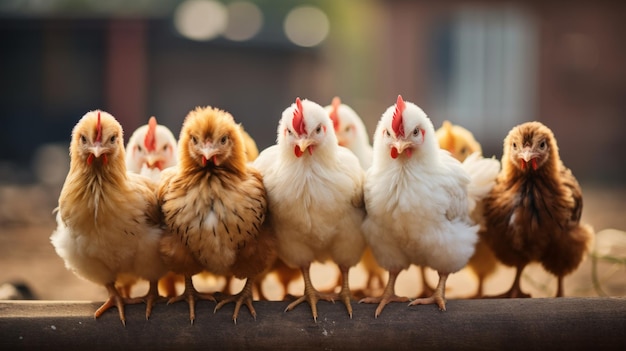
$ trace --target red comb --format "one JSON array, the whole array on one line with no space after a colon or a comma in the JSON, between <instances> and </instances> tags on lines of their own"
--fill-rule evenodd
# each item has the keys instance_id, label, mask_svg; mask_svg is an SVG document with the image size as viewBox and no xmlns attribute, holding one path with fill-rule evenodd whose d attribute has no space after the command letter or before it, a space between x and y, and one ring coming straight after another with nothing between
<instances>
[{"instance_id":1,"label":"red comb","mask_svg":"<svg viewBox=\"0 0 626 351\"><path fill-rule=\"evenodd\" d=\"M148 128L144 141L144 145L147 151L152 152L156 150L156 131L157 123L156 119L153 115L149 120L148 124Z\"/></svg>"},{"instance_id":2,"label":"red comb","mask_svg":"<svg viewBox=\"0 0 626 351\"><path fill-rule=\"evenodd\" d=\"M341 103L341 101L339 97L334 97L331 104L332 108L329 115L333 123L333 126L335 131L339 131L340 120L339 119L338 113L338 109Z\"/></svg>"},{"instance_id":3,"label":"red comb","mask_svg":"<svg viewBox=\"0 0 626 351\"><path fill-rule=\"evenodd\" d=\"M101 120L100 111L98 111L97 119L97 123L96 127L97 131L96 142L101 142L102 140L102 133Z\"/></svg>"},{"instance_id":4,"label":"red comb","mask_svg":"<svg viewBox=\"0 0 626 351\"><path fill-rule=\"evenodd\" d=\"M303 117L303 109L301 101L299 97L297 97L296 100L296 108L294 112L293 119L293 127L295 131L298 135L306 134L304 118Z\"/></svg>"},{"instance_id":5,"label":"red comb","mask_svg":"<svg viewBox=\"0 0 626 351\"><path fill-rule=\"evenodd\" d=\"M396 106L393 116L392 121L392 129L397 136L404 137L404 131L402 114L406 106L404 101L401 95L398 95Z\"/></svg>"}]
</instances>

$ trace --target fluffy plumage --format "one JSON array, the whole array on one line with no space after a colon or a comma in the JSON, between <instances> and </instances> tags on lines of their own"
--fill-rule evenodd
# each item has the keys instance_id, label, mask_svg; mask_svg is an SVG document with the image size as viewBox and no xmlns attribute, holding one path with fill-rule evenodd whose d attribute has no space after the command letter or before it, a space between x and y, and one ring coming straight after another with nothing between
<instances>
[{"instance_id":1,"label":"fluffy plumage","mask_svg":"<svg viewBox=\"0 0 626 351\"><path fill-rule=\"evenodd\" d=\"M439 147L432 122L417 105L405 101L399 95L397 103L386 110L379 121L374 137L374 155L372 167L367 171L364 192L367 216L363 224L363 231L378 263L389 272L389 280L382 296L378 298L366 298L361 302L378 303L377 317L387 303L393 301L408 301L408 298L395 296L395 280L400 271L412 264L428 266L438 271L440 278L437 288L431 298L417 299L410 304L437 303L440 309L445 310L445 283L448 276L464 267L474 251L478 228L472 221L469 215L477 198L470 198L468 188L472 184L488 183L490 179L479 179L478 175L469 174L466 167L444 150Z\"/></svg>"},{"instance_id":2,"label":"fluffy plumage","mask_svg":"<svg viewBox=\"0 0 626 351\"><path fill-rule=\"evenodd\" d=\"M372 162L373 152L365 125L363 121L357 113L349 106L343 103L339 97L334 97L331 104L325 107L325 109L331 118L337 137L339 145L347 148L355 154L359 160L361 166L365 171L370 167ZM370 249L367 246L360 262L366 273L366 289L372 289L374 286L374 281L377 280L382 283L384 271L376 262Z\"/></svg>"},{"instance_id":3,"label":"fluffy plumage","mask_svg":"<svg viewBox=\"0 0 626 351\"><path fill-rule=\"evenodd\" d=\"M463 162L469 157L480 157L482 153L481 145L476 140L471 132L459 125L454 125L448 121L444 121L441 127L435 131L440 147L449 151L453 157L462 162ZM474 296L477 298L482 297L484 288L484 280L496 271L499 262L484 240L479 239L476 245L475 252L467 264L467 268L476 275L478 282L477 290ZM471 217L476 224L484 225L483 210L482 202L480 202L472 212ZM498 173L500 167L488 171ZM487 186L492 187L493 183L489 182ZM489 175L488 179L492 179ZM482 188L478 190L484 191Z\"/></svg>"},{"instance_id":4,"label":"fluffy plumage","mask_svg":"<svg viewBox=\"0 0 626 351\"><path fill-rule=\"evenodd\" d=\"M216 310L229 302L236 302L233 318L235 322L241 305L245 303L253 316L257 316L252 304L252 285L257 276L265 270L275 257L274 240L271 232L262 230L266 212L266 195L260 173L247 164L243 139L240 128L229 113L212 107L198 108L189 113L182 127L179 140L179 165L164 171L158 193L165 223L172 235L164 237L161 248L172 271L185 275L186 285L185 292L173 301L186 298L189 304L191 322L195 319L195 298L214 298L208 294L198 294L193 287L191 276L203 270L220 275L233 275L247 281L240 293L220 301L216 306Z\"/></svg>"},{"instance_id":5,"label":"fluffy plumage","mask_svg":"<svg viewBox=\"0 0 626 351\"><path fill-rule=\"evenodd\" d=\"M316 260L322 262L330 259L338 265L342 273L343 283L339 295L351 316L350 293L348 282L348 269L358 262L366 246L360 228L364 213L362 198L363 173L356 156L347 149L339 147L331 120L323 107L312 101L297 99L295 103L284 110L278 128L277 144L262 151L254 163L262 173L269 200L269 222L277 237L279 257L289 266L301 268L305 284L305 295L288 306L287 311L306 300L311 306L313 317L317 319L317 299L333 299L337 295L319 293L312 285L309 273L310 264Z\"/></svg>"},{"instance_id":6,"label":"fluffy plumage","mask_svg":"<svg viewBox=\"0 0 626 351\"><path fill-rule=\"evenodd\" d=\"M159 243L162 233L159 223L159 213L154 183L149 178L126 172L122 126L109 114L99 110L86 113L73 129L70 150L71 161L70 169L60 194L57 218L58 227L51 237L51 241L59 256L64 259L66 267L81 277L106 287L110 297L95 313L96 318L111 306L117 306L121 320L125 324L124 303L130 301L122 299L114 285L117 280L126 276L143 278L150 281L146 318L150 315L153 303L158 296L156 282L167 271L159 254Z\"/></svg>"},{"instance_id":7,"label":"fluffy plumage","mask_svg":"<svg viewBox=\"0 0 626 351\"><path fill-rule=\"evenodd\" d=\"M170 130L166 126L158 124L154 116L149 119L149 123L136 129L130 137L126 147L126 163L128 171L141 174L147 176L156 181L160 179L160 172L164 169L176 165L177 161L177 143L176 139Z\"/></svg>"},{"instance_id":8,"label":"fluffy plumage","mask_svg":"<svg viewBox=\"0 0 626 351\"><path fill-rule=\"evenodd\" d=\"M331 105L326 106L325 108L332 120L339 145L343 146L351 150L357 157L363 169L368 169L372 161L372 147L370 144L369 137L365 125L359 115L348 105L342 103L339 97L335 97L332 101Z\"/></svg>"},{"instance_id":9,"label":"fluffy plumage","mask_svg":"<svg viewBox=\"0 0 626 351\"><path fill-rule=\"evenodd\" d=\"M583 204L581 188L570 170L564 166L560 158L556 139L551 130L540 122L529 122L513 127L504 140L502 163L502 170L498 176L496 184L484 202L485 206L484 210L486 226L481 235L492 249L499 260L505 264L516 268L516 275L511 289L502 296L511 297L529 297L520 289L520 277L525 266L531 262L540 262L547 271L557 276L558 280L557 296L563 296L563 277L575 270L588 252L594 235L591 227L580 222Z\"/></svg>"},{"instance_id":10,"label":"fluffy plumage","mask_svg":"<svg viewBox=\"0 0 626 351\"><path fill-rule=\"evenodd\" d=\"M454 125L448 121L444 121L441 127L435 132L441 148L450 152L453 157L462 162L470 155L476 152L482 155L482 149L480 144L475 139L472 133L468 130L459 125Z\"/></svg>"}]
</instances>

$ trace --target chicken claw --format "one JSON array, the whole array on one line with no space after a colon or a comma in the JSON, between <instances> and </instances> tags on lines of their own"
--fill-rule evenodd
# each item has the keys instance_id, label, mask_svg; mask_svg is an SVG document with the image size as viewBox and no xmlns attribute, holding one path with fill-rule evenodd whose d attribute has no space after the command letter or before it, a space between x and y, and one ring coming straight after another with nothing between
<instances>
[{"instance_id":1,"label":"chicken claw","mask_svg":"<svg viewBox=\"0 0 626 351\"><path fill-rule=\"evenodd\" d=\"M146 303L146 320L148 320L151 314L153 307L156 303L167 301L165 297L160 296L158 292L158 281L151 281L149 286L149 290L145 296L130 299L126 299L126 304L131 304Z\"/></svg>"},{"instance_id":2,"label":"chicken claw","mask_svg":"<svg viewBox=\"0 0 626 351\"><path fill-rule=\"evenodd\" d=\"M216 302L216 300L212 294L198 292L193 285L191 276L185 276L185 288L184 292L180 295L169 299L168 304L171 304L182 300L186 300L188 302L190 319L191 324L193 324L195 319L195 303L197 299L206 300Z\"/></svg>"},{"instance_id":3,"label":"chicken claw","mask_svg":"<svg viewBox=\"0 0 626 351\"><path fill-rule=\"evenodd\" d=\"M321 299L333 302L337 294L333 294L323 293L318 291L313 287L310 276L309 271L309 266L305 267L307 268L302 268L302 272L304 280L305 288L304 295L288 305L284 312L289 311L293 309L302 302L307 301L311 307L312 314L315 322L317 322L318 313L317 312L317 302Z\"/></svg>"},{"instance_id":4,"label":"chicken claw","mask_svg":"<svg viewBox=\"0 0 626 351\"><path fill-rule=\"evenodd\" d=\"M252 287L254 283L254 279L248 278L243 288L240 293L228 297L220 301L215 307L214 312L215 313L224 305L231 302L235 302L235 307L233 315L233 321L236 325L238 314L242 304L245 304L248 308L252 316L256 321L256 312L253 306L252 301L253 294Z\"/></svg>"},{"instance_id":5,"label":"chicken claw","mask_svg":"<svg viewBox=\"0 0 626 351\"><path fill-rule=\"evenodd\" d=\"M124 326L126 325L126 321L125 317L124 306L125 302L123 297L119 293L115 287L114 283L110 283L105 285L109 293L109 296L102 306L97 309L94 315L95 319L96 318L100 317L105 311L114 306L118 307L119 316L121 321Z\"/></svg>"},{"instance_id":6,"label":"chicken claw","mask_svg":"<svg viewBox=\"0 0 626 351\"><path fill-rule=\"evenodd\" d=\"M414 300L409 303L409 306L412 306L420 304L434 304L436 303L441 311L446 311L445 300L445 285L448 275L449 274L439 273L439 281L437 286L433 294L429 297L423 298L419 298Z\"/></svg>"},{"instance_id":7,"label":"chicken claw","mask_svg":"<svg viewBox=\"0 0 626 351\"><path fill-rule=\"evenodd\" d=\"M379 304L375 312L375 318L378 318L385 306L390 302L407 302L410 300L406 297L400 297L395 294L395 284L399 271L390 272L389 273L389 279L387 284L383 293L380 297L369 297L361 299L358 303L377 303Z\"/></svg>"}]
</instances>

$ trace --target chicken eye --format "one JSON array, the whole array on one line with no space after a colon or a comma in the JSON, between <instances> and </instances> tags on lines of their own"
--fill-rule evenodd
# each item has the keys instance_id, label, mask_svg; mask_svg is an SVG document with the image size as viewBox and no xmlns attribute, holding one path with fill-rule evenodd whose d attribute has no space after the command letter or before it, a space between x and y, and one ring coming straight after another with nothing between
<instances>
[{"instance_id":1,"label":"chicken eye","mask_svg":"<svg viewBox=\"0 0 626 351\"><path fill-rule=\"evenodd\" d=\"M220 140L221 145L225 145L226 144L228 140L228 136L223 136Z\"/></svg>"},{"instance_id":2,"label":"chicken eye","mask_svg":"<svg viewBox=\"0 0 626 351\"><path fill-rule=\"evenodd\" d=\"M544 150L546 147L546 142L544 141L542 141L539 146L541 150Z\"/></svg>"},{"instance_id":3,"label":"chicken eye","mask_svg":"<svg viewBox=\"0 0 626 351\"><path fill-rule=\"evenodd\" d=\"M347 132L351 131L352 127L352 125L348 125L350 126L346 126L344 130L346 132Z\"/></svg>"},{"instance_id":4,"label":"chicken eye","mask_svg":"<svg viewBox=\"0 0 626 351\"><path fill-rule=\"evenodd\" d=\"M466 147L464 147L460 150L461 154L465 155L468 151Z\"/></svg>"},{"instance_id":5,"label":"chicken eye","mask_svg":"<svg viewBox=\"0 0 626 351\"><path fill-rule=\"evenodd\" d=\"M167 151L169 146L168 145L164 145L163 150L163 151Z\"/></svg>"},{"instance_id":6,"label":"chicken eye","mask_svg":"<svg viewBox=\"0 0 626 351\"><path fill-rule=\"evenodd\" d=\"M192 141L194 145L197 145L198 143L198 141L196 137L192 135L191 138Z\"/></svg>"},{"instance_id":7,"label":"chicken eye","mask_svg":"<svg viewBox=\"0 0 626 351\"><path fill-rule=\"evenodd\" d=\"M288 128L286 128L286 131L288 135L293 135L293 132Z\"/></svg>"},{"instance_id":8,"label":"chicken eye","mask_svg":"<svg viewBox=\"0 0 626 351\"><path fill-rule=\"evenodd\" d=\"M415 128L413 132L413 135L416 136L418 135L420 131L419 128Z\"/></svg>"},{"instance_id":9,"label":"chicken eye","mask_svg":"<svg viewBox=\"0 0 626 351\"><path fill-rule=\"evenodd\" d=\"M513 149L517 149L517 144L514 142L512 145Z\"/></svg>"},{"instance_id":10,"label":"chicken eye","mask_svg":"<svg viewBox=\"0 0 626 351\"><path fill-rule=\"evenodd\" d=\"M387 137L391 137L391 135L389 131L385 129L384 132L384 133Z\"/></svg>"},{"instance_id":11,"label":"chicken eye","mask_svg":"<svg viewBox=\"0 0 626 351\"><path fill-rule=\"evenodd\" d=\"M111 136L110 140L109 140L111 144L115 143L116 139L117 139L117 135L112 135L114 136Z\"/></svg>"},{"instance_id":12,"label":"chicken eye","mask_svg":"<svg viewBox=\"0 0 626 351\"><path fill-rule=\"evenodd\" d=\"M139 152L142 152L142 147L139 145L136 146L136 147Z\"/></svg>"},{"instance_id":13,"label":"chicken eye","mask_svg":"<svg viewBox=\"0 0 626 351\"><path fill-rule=\"evenodd\" d=\"M86 144L87 142L87 140L85 136L83 134L82 136L81 134L80 139L82 143L82 144Z\"/></svg>"},{"instance_id":14,"label":"chicken eye","mask_svg":"<svg viewBox=\"0 0 626 351\"><path fill-rule=\"evenodd\" d=\"M315 130L316 134L320 134L322 129L322 127L323 126L319 125L318 126Z\"/></svg>"}]
</instances>

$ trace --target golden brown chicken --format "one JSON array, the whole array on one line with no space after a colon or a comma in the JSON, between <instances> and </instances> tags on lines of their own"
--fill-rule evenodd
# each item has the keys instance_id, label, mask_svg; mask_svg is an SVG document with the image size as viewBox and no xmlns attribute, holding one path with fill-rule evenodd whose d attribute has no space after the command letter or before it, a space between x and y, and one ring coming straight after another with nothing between
<instances>
[{"instance_id":1,"label":"golden brown chicken","mask_svg":"<svg viewBox=\"0 0 626 351\"><path fill-rule=\"evenodd\" d=\"M257 316L252 304L252 286L256 278L265 271L275 256L275 239L270 231L262 230L267 207L266 194L260 173L247 164L241 130L229 113L215 108L197 108L189 113L183 124L179 140L179 165L164 171L158 193L165 224L171 233L163 238L162 250L171 269L176 272L185 275L185 292L170 302L186 299L189 304L191 322L195 320L195 298L213 299L212 295L197 293L190 278L203 270L220 275L233 275L247 281L239 294L225 298L216 305L216 311L229 302L236 302L233 317L235 323L242 304L246 304L252 315Z\"/></svg>"},{"instance_id":2,"label":"golden brown chicken","mask_svg":"<svg viewBox=\"0 0 626 351\"><path fill-rule=\"evenodd\" d=\"M150 289L146 297L146 319L150 316L153 304L158 300L157 282L167 271L159 252L159 244L163 231L160 226L155 184L149 178L126 171L122 126L109 114L99 110L86 113L73 129L70 150L71 160L70 169L60 195L57 218L58 226L50 239L59 256L64 259L66 267L79 276L106 287L110 298L94 313L97 318L110 307L117 306L121 322L125 324L124 304L138 301L123 298L115 287L116 281L140 278L150 281Z\"/></svg>"},{"instance_id":3,"label":"golden brown chicken","mask_svg":"<svg viewBox=\"0 0 626 351\"><path fill-rule=\"evenodd\" d=\"M448 121L444 121L441 127L435 131L440 147L449 151L453 157L462 162L472 154L476 152L482 155L482 149L480 144L475 139L472 133L468 130L459 125L454 125ZM476 244L475 252L468 262L467 267L476 275L478 282L478 286L474 298L478 298L483 295L485 278L494 273L497 269L498 261L493 253L483 240L479 240ZM471 213L471 217L474 222L483 225L483 207L480 201ZM423 284L426 288L425 290L431 289L426 282L424 272L422 272Z\"/></svg>"},{"instance_id":4,"label":"golden brown chicken","mask_svg":"<svg viewBox=\"0 0 626 351\"><path fill-rule=\"evenodd\" d=\"M505 138L502 160L502 170L498 176L496 185L484 202L484 210L486 226L481 232L481 236L493 250L497 258L505 264L516 268L516 275L512 287L501 297L531 297L520 290L520 278L524 267L531 262L539 262L549 272L557 276L558 282L556 297L563 296L563 277L577 268L589 250L594 235L591 227L580 222L583 204L581 188L570 170L564 166L560 158L556 140L551 130L540 122L529 122L514 127Z\"/></svg>"}]
</instances>

